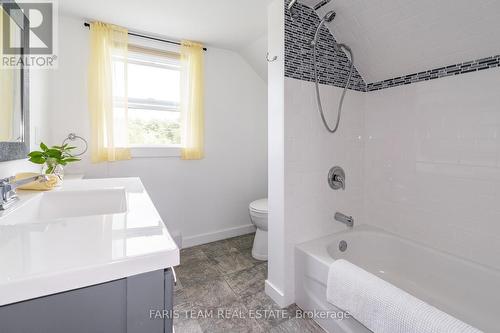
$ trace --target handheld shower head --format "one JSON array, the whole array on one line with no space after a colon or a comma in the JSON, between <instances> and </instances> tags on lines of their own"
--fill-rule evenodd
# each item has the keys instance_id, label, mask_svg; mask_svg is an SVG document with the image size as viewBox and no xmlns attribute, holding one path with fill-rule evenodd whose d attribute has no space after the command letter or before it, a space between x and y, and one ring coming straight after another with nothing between
<instances>
[{"instance_id":1,"label":"handheld shower head","mask_svg":"<svg viewBox=\"0 0 500 333\"><path fill-rule=\"evenodd\" d=\"M325 15L318 26L316 30L316 32L314 38L312 39L310 44L313 46L316 44L318 39L319 33L321 29L325 24L325 23L329 23L333 21L336 15L337 14L333 11L329 11L329 12L325 14Z\"/></svg>"},{"instance_id":2,"label":"handheld shower head","mask_svg":"<svg viewBox=\"0 0 500 333\"><path fill-rule=\"evenodd\" d=\"M329 22L328 23L333 21L336 16L336 13L333 11L331 11L326 14L325 15L323 19L325 22Z\"/></svg>"}]
</instances>

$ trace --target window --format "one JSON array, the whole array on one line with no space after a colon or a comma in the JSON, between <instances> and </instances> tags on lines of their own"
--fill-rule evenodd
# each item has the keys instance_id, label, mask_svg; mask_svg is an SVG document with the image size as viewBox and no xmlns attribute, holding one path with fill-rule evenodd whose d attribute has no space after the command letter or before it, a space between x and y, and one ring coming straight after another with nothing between
<instances>
[{"instance_id":1,"label":"window","mask_svg":"<svg viewBox=\"0 0 500 333\"><path fill-rule=\"evenodd\" d=\"M115 108L123 108L123 100L124 92L119 90L120 83L127 82L125 86L127 90L129 143L132 148L137 147L181 147L182 139L181 121L179 104L180 98L180 71L179 54L171 52L129 45L128 54L127 77L125 78L124 71L118 75L118 86L115 86ZM115 57L114 61L115 69L123 67L123 60Z\"/></svg>"}]
</instances>

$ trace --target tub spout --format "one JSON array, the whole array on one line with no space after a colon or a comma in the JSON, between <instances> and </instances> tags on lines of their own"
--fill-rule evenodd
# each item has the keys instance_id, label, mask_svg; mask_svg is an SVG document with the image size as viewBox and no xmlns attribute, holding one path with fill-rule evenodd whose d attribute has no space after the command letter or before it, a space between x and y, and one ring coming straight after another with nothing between
<instances>
[{"instance_id":1,"label":"tub spout","mask_svg":"<svg viewBox=\"0 0 500 333\"><path fill-rule=\"evenodd\" d=\"M336 220L347 225L347 226L352 228L354 224L354 220L352 216L348 216L342 213L338 212L336 212L335 215L335 220Z\"/></svg>"}]
</instances>

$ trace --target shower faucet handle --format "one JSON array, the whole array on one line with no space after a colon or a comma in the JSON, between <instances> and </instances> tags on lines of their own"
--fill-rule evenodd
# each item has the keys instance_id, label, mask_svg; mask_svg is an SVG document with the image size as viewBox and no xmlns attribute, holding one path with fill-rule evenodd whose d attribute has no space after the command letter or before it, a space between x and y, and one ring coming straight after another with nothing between
<instances>
[{"instance_id":1,"label":"shower faucet handle","mask_svg":"<svg viewBox=\"0 0 500 333\"><path fill-rule=\"evenodd\" d=\"M328 176L328 181L329 185L332 189L336 190L340 189L345 190L346 184L345 172L342 168L338 166L334 166L334 167L330 169Z\"/></svg>"},{"instance_id":2,"label":"shower faucet handle","mask_svg":"<svg viewBox=\"0 0 500 333\"><path fill-rule=\"evenodd\" d=\"M334 177L334 181L341 184L341 187L344 191L345 189L345 180L342 176L338 175L335 175Z\"/></svg>"}]
</instances>

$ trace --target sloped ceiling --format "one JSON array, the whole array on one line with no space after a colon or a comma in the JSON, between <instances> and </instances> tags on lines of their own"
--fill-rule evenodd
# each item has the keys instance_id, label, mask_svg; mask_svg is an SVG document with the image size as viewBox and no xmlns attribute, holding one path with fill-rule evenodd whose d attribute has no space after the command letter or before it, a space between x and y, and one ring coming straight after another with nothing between
<instances>
[{"instance_id":1,"label":"sloped ceiling","mask_svg":"<svg viewBox=\"0 0 500 333\"><path fill-rule=\"evenodd\" d=\"M123 26L140 32L163 36L175 39L185 39L196 40L212 46L237 51L260 38L267 30L267 7L272 0L141 0L59 0L60 13L86 19L98 20Z\"/></svg>"},{"instance_id":2,"label":"sloped ceiling","mask_svg":"<svg viewBox=\"0 0 500 333\"><path fill-rule=\"evenodd\" d=\"M267 43L268 41L267 32L256 40L254 42L250 43L239 51L243 57L257 73L261 78L261 79L267 83L267 70L268 65L266 60L266 56L268 47Z\"/></svg>"},{"instance_id":3,"label":"sloped ceiling","mask_svg":"<svg viewBox=\"0 0 500 333\"><path fill-rule=\"evenodd\" d=\"M318 10L318 15L323 15L330 10L335 10L337 15L334 21L328 26L338 41L348 44L354 52L357 68L367 83L375 82L387 79L494 55L500 54L500 1L496 0L333 0ZM313 6L320 0L298 0L303 4Z\"/></svg>"}]
</instances>

